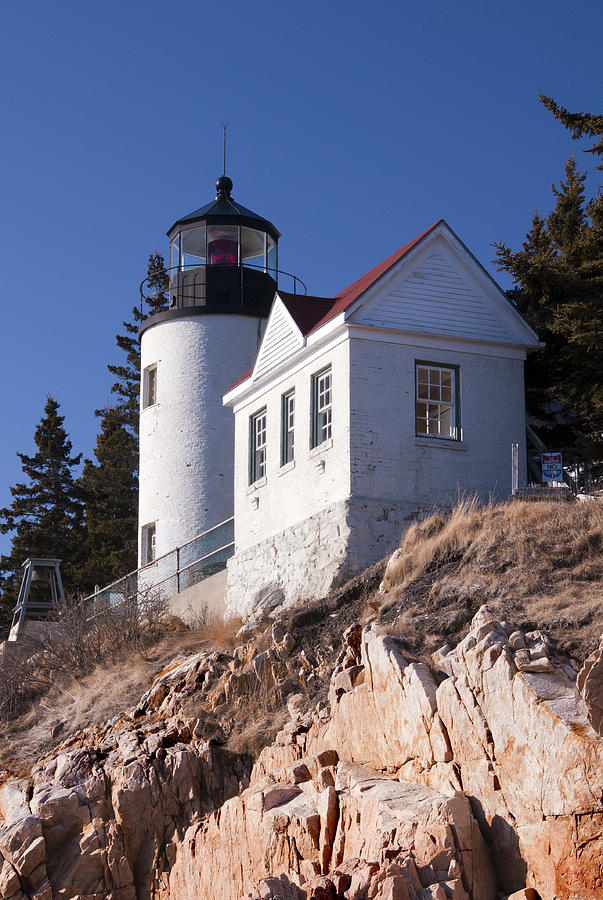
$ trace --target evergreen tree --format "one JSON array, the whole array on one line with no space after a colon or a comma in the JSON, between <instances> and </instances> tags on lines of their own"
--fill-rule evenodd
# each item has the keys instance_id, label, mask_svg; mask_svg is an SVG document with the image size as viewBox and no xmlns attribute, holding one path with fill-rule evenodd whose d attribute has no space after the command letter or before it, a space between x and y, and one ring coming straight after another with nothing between
<instances>
[{"instance_id":1,"label":"evergreen tree","mask_svg":"<svg viewBox=\"0 0 603 900\"><path fill-rule=\"evenodd\" d=\"M571 113L564 107L559 105L551 98L539 92L539 98L542 103L571 133L572 139L578 139L585 136L590 137L600 137L598 141L584 151L602 157L601 163L596 168L603 171L603 115L592 114L583 112Z\"/></svg>"},{"instance_id":2,"label":"evergreen tree","mask_svg":"<svg viewBox=\"0 0 603 900\"><path fill-rule=\"evenodd\" d=\"M10 488L13 499L11 506L0 510L0 533L14 532L10 554L0 557L0 589L2 593L0 627L4 630L10 623L10 616L17 599L22 573L22 564L27 557L58 558L62 560L61 570L66 590L75 588L72 576L80 561L82 532L83 506L79 489L74 478L74 469L81 461L81 454L72 457L72 445L63 426L64 417L59 414L59 403L49 395L44 410L44 414L35 432L34 439L37 449L34 456L18 453L27 480Z\"/></svg>"},{"instance_id":3,"label":"evergreen tree","mask_svg":"<svg viewBox=\"0 0 603 900\"><path fill-rule=\"evenodd\" d=\"M106 585L135 568L137 561L137 439L124 424L121 413L115 409L107 409L102 417L101 430L97 438L95 453L97 464L86 458L81 480L85 504L85 538L84 543L85 561L78 573L78 585L80 590L87 594L92 592L96 584Z\"/></svg>"},{"instance_id":4,"label":"evergreen tree","mask_svg":"<svg viewBox=\"0 0 603 900\"><path fill-rule=\"evenodd\" d=\"M168 308L168 299L166 295L169 284L169 278L165 268L164 257L156 252L149 255L146 281L144 285L144 293L147 312L142 305L133 307L131 321L123 321L125 333L116 335L116 341L119 348L125 355L125 361L119 365L108 365L108 371L117 378L110 391L119 397L115 409L121 416L122 424L134 434L138 434L140 378L140 351L138 335L139 326L148 316ZM106 413L106 409L96 411L100 418Z\"/></svg>"},{"instance_id":5,"label":"evergreen tree","mask_svg":"<svg viewBox=\"0 0 603 900\"><path fill-rule=\"evenodd\" d=\"M109 372L116 377L110 391L119 398L116 404L95 412L102 421L95 451L98 464L86 459L80 484L85 498L85 558L78 572L80 590L90 593L96 584L103 586L135 568L137 561L138 445L140 374L141 367L138 328L148 316L167 308L169 279L162 255L156 252L149 255L146 281L143 286L144 304L133 308L131 321L123 321L125 333L116 335L116 343L126 356L122 364L108 366Z\"/></svg>"},{"instance_id":6,"label":"evergreen tree","mask_svg":"<svg viewBox=\"0 0 603 900\"><path fill-rule=\"evenodd\" d=\"M521 249L513 252L503 242L496 245L496 260L498 267L512 274L516 287L510 297L546 344L544 349L529 357L526 368L527 406L536 423L548 430L542 437L549 446L563 446L574 459L602 458L603 450L603 340L601 334L601 317L603 309L603 200L600 193L586 205L584 189L585 176L579 173L573 156L565 167L565 179L553 191L555 203L547 217L534 216L531 228Z\"/></svg>"}]
</instances>

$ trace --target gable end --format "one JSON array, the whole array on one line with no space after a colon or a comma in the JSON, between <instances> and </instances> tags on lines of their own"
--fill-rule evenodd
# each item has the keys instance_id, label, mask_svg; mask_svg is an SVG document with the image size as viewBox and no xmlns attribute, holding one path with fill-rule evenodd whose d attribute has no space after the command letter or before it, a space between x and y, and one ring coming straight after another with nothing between
<instances>
[{"instance_id":1,"label":"gable end","mask_svg":"<svg viewBox=\"0 0 603 900\"><path fill-rule=\"evenodd\" d=\"M418 333L455 336L474 340L537 346L537 337L510 304L496 283L484 277L486 273L450 230L450 236L445 232L427 239L427 243L414 259L400 262L385 284L352 311L350 321L356 324L370 325Z\"/></svg>"},{"instance_id":2,"label":"gable end","mask_svg":"<svg viewBox=\"0 0 603 900\"><path fill-rule=\"evenodd\" d=\"M252 378L255 380L285 362L292 354L304 345L305 340L301 332L281 300L277 295L274 302L253 371Z\"/></svg>"}]
</instances>

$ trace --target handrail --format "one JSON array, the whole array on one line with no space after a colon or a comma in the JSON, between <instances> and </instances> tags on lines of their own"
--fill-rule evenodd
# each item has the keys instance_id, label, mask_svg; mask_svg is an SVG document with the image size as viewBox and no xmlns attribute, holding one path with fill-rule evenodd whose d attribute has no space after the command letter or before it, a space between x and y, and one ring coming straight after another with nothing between
<instances>
[{"instance_id":1,"label":"handrail","mask_svg":"<svg viewBox=\"0 0 603 900\"><path fill-rule=\"evenodd\" d=\"M220 553L234 546L234 541L214 550L195 561L180 569L153 583L152 587L153 591L159 588L171 579L176 578L177 589L176 594L180 593L180 575L184 572ZM130 595L125 594L119 602L111 605L111 609L114 610L133 600L139 592L137 587L135 592ZM87 617L89 622L99 617L106 611L100 610ZM93 600L105 592L109 588L105 588L86 599Z\"/></svg>"},{"instance_id":2,"label":"handrail","mask_svg":"<svg viewBox=\"0 0 603 900\"><path fill-rule=\"evenodd\" d=\"M132 579L140 573L157 567L157 564L175 554L177 560L179 560L181 552L196 542L222 527L234 521L234 516L225 520L200 533L184 544L178 546L136 569L131 571L84 598L81 602L82 606L92 600L100 594L110 590L128 579ZM213 550L181 568L177 562L175 572L168 577L173 577L197 564L212 555L229 548L235 542L229 542L226 544Z\"/></svg>"},{"instance_id":3,"label":"handrail","mask_svg":"<svg viewBox=\"0 0 603 900\"><path fill-rule=\"evenodd\" d=\"M182 567L177 568L175 572L169 577L174 577L188 570L216 554L230 548L235 544L232 541L217 548Z\"/></svg>"}]
</instances>

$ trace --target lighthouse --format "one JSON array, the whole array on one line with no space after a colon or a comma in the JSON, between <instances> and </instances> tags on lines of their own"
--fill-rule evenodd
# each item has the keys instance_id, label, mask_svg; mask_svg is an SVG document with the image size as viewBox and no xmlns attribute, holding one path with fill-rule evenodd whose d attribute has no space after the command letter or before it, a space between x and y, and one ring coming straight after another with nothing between
<instances>
[{"instance_id":1,"label":"lighthouse","mask_svg":"<svg viewBox=\"0 0 603 900\"><path fill-rule=\"evenodd\" d=\"M246 208L232 198L233 182L224 174L216 181L216 199L175 222L169 230L169 308L147 318L140 327L141 357L139 499L139 566L145 565L233 515L234 420L230 409L222 405L222 395L238 376L253 365L278 281L278 231L271 222Z\"/></svg>"}]
</instances>

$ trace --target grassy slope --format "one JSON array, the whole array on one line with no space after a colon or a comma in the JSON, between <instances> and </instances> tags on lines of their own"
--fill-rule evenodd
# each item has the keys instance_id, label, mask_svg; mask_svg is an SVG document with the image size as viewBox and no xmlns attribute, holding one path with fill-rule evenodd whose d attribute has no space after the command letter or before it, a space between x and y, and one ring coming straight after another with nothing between
<instances>
[{"instance_id":1,"label":"grassy slope","mask_svg":"<svg viewBox=\"0 0 603 900\"><path fill-rule=\"evenodd\" d=\"M400 549L389 563L384 580L385 594L375 600L383 622L394 623L408 647L423 655L445 642L455 645L480 604L488 603L497 617L526 630L540 629L549 632L559 650L574 656L581 662L598 643L603 627L603 500L588 503L518 502L481 507L471 502L461 503L445 520L437 514L407 530Z\"/></svg>"}]
</instances>

